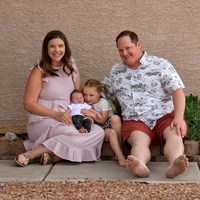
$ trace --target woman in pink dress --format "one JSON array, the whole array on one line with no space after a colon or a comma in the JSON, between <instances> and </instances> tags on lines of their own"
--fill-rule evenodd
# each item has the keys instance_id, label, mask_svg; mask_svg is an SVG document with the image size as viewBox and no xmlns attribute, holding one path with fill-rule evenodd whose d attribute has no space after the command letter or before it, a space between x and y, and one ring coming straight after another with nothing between
<instances>
[{"instance_id":1,"label":"woman in pink dress","mask_svg":"<svg viewBox=\"0 0 200 200\"><path fill-rule=\"evenodd\" d=\"M44 39L42 49L42 56L40 61L33 68L27 81L24 97L24 106L28 113L28 122L27 127L29 140L24 141L26 152L19 155L15 158L16 163L21 166L26 166L34 159L41 157L40 163L44 165L62 160L68 160L73 162L92 161L96 161L100 158L102 145L104 138L104 132L102 128L96 125L93 125L90 132L82 134L72 125L71 116L66 113L67 107L70 103L70 93L75 89L82 90L81 86L80 73L76 65L75 61L71 56L71 51L66 36L60 31L55 30L49 32Z\"/></svg>"}]
</instances>

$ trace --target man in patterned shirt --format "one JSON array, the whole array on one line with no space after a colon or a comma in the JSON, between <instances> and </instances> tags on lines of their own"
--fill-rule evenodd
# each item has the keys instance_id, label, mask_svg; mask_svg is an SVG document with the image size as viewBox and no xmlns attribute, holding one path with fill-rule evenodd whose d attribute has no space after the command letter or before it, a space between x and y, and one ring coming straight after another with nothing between
<instances>
[{"instance_id":1,"label":"man in patterned shirt","mask_svg":"<svg viewBox=\"0 0 200 200\"><path fill-rule=\"evenodd\" d=\"M185 96L183 91L184 85L176 71L172 65L168 60L154 56L151 56L141 50L141 44L137 36L134 32L125 30L118 35L116 39L116 42L119 54L123 62L119 64L114 65L109 73L102 82L107 88L110 96L116 96L121 106L123 120L122 133L124 144L124 149L128 156L126 162L126 167L130 172L139 177L148 177L150 172L146 165L150 160L151 156L149 147L158 144L163 145L164 149L164 154L169 163L169 167L167 169L165 174L167 178L173 178L184 172L188 167L188 160L184 154L184 147L183 140L186 135L187 129L187 125L184 119L185 100Z\"/></svg>"}]
</instances>

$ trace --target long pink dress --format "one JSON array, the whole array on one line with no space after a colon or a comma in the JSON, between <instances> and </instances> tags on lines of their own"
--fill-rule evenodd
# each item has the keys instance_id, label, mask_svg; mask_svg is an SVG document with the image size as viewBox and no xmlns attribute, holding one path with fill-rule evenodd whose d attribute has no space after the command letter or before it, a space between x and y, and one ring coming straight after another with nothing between
<instances>
[{"instance_id":1,"label":"long pink dress","mask_svg":"<svg viewBox=\"0 0 200 200\"><path fill-rule=\"evenodd\" d=\"M91 132L83 134L78 132L74 125L69 126L53 119L48 117L39 116L29 113L28 114L28 122L27 126L28 134L30 140L24 141L24 145L27 151L33 149L39 145L42 144L50 150L56 155L66 160L77 162L88 161L95 161L99 159L101 155L101 149L104 138L104 132L102 128L96 125L92 125ZM69 77L63 70L63 66L57 68L58 69L57 73L60 77L47 77L43 79L43 87L38 99L39 103L48 108L57 111L66 111L67 107L70 103L70 94L74 89L74 81L76 78L76 74L74 73ZM77 68L74 61L72 67Z\"/></svg>"}]
</instances>

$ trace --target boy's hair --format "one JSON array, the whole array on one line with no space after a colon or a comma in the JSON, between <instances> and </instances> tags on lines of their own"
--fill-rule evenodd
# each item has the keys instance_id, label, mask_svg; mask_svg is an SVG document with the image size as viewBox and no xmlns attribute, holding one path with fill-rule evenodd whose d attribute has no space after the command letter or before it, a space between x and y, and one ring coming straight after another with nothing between
<instances>
[{"instance_id":1,"label":"boy's hair","mask_svg":"<svg viewBox=\"0 0 200 200\"><path fill-rule=\"evenodd\" d=\"M83 94L82 91L75 89L71 92L70 96L70 100L72 100L72 97L74 93L79 93Z\"/></svg>"}]
</instances>

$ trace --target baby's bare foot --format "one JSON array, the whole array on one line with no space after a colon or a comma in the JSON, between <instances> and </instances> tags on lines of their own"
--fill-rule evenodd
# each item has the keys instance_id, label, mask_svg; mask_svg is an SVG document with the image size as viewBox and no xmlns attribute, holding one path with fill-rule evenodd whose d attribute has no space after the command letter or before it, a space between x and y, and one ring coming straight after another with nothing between
<instances>
[{"instance_id":1,"label":"baby's bare foot","mask_svg":"<svg viewBox=\"0 0 200 200\"><path fill-rule=\"evenodd\" d=\"M139 177L144 178L149 176L150 172L146 165L137 158L132 155L129 155L127 158L126 163L126 167L130 172Z\"/></svg>"},{"instance_id":2,"label":"baby's bare foot","mask_svg":"<svg viewBox=\"0 0 200 200\"><path fill-rule=\"evenodd\" d=\"M82 127L83 128L79 129L79 132L82 133L87 133L87 130Z\"/></svg>"},{"instance_id":3,"label":"baby's bare foot","mask_svg":"<svg viewBox=\"0 0 200 200\"><path fill-rule=\"evenodd\" d=\"M126 165L126 160L124 156L120 157L117 158L117 159L120 166L125 167Z\"/></svg>"},{"instance_id":4,"label":"baby's bare foot","mask_svg":"<svg viewBox=\"0 0 200 200\"><path fill-rule=\"evenodd\" d=\"M167 178L173 178L179 175L184 172L185 172L185 171L188 167L189 166L188 159L185 155L182 155L180 156L173 161L168 168L165 175L166 175Z\"/></svg>"}]
</instances>

